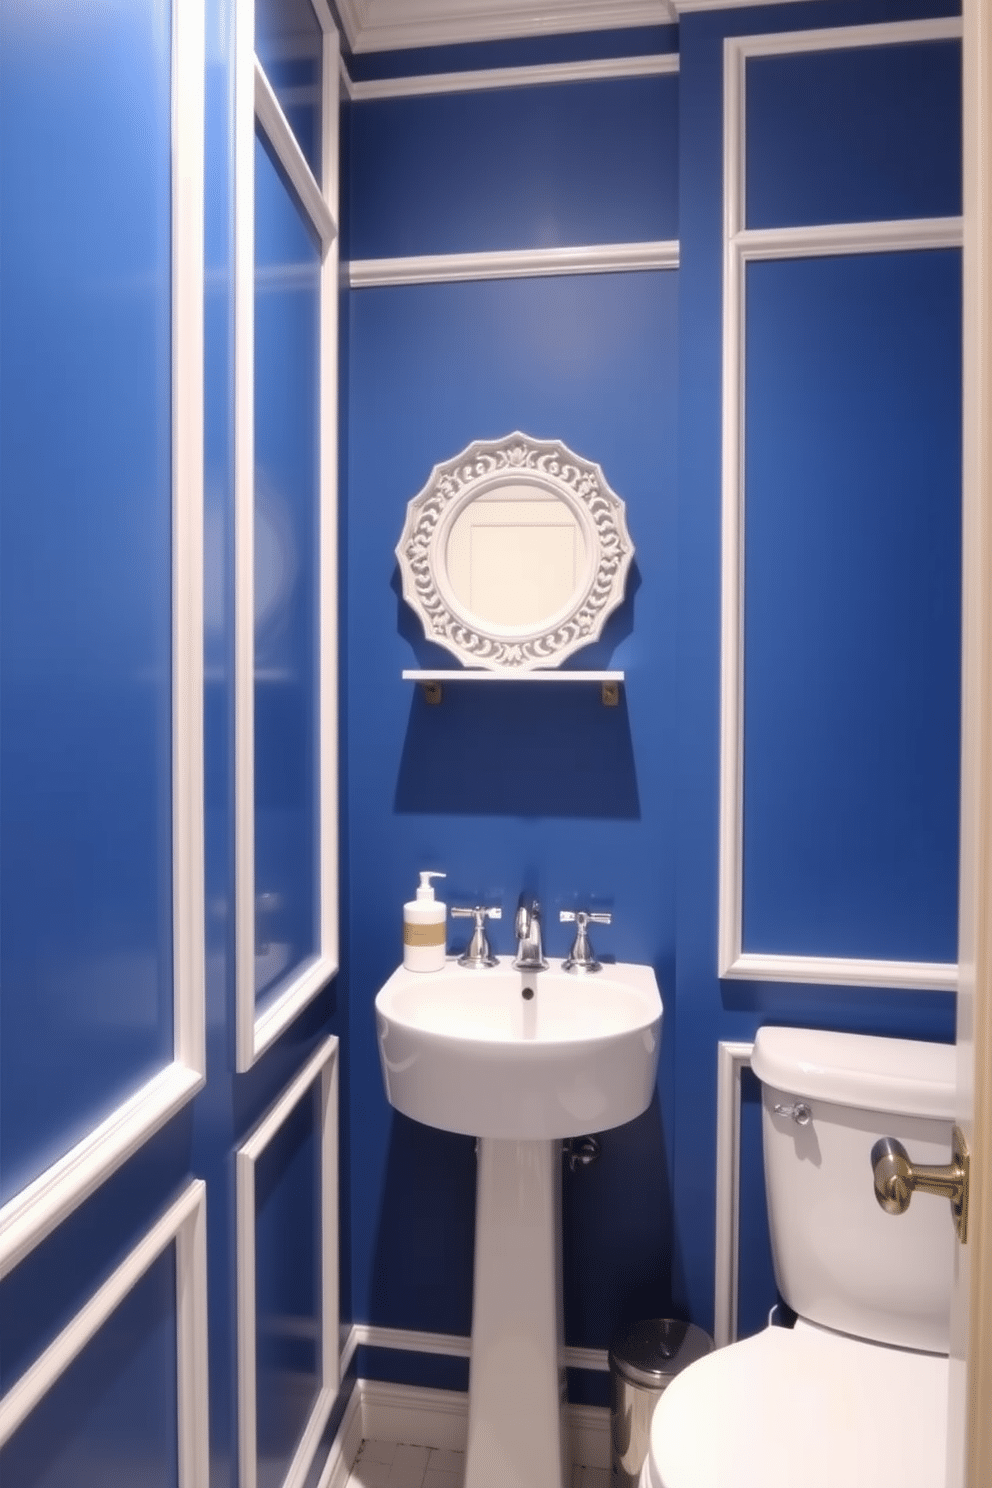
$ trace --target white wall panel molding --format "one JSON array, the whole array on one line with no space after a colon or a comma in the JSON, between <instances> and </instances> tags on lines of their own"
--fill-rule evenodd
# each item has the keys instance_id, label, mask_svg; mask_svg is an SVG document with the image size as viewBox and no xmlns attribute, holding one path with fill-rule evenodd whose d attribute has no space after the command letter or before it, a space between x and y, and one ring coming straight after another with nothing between
<instances>
[{"instance_id":1,"label":"white wall panel molding","mask_svg":"<svg viewBox=\"0 0 992 1488\"><path fill-rule=\"evenodd\" d=\"M749 261L888 251L910 251L961 246L964 229L960 218L933 218L756 230L745 227L746 64L749 58L842 48L918 43L960 36L961 20L951 19L729 38L724 40L724 216L722 406L721 709L718 973L724 978L920 990L955 990L957 982L956 964L744 952L742 936L743 876L744 581L745 463L744 434L744 365L746 342L746 266Z\"/></svg>"},{"instance_id":2,"label":"white wall panel molding","mask_svg":"<svg viewBox=\"0 0 992 1488\"><path fill-rule=\"evenodd\" d=\"M202 1087L203 1077L198 1070L186 1068L177 1061L145 1084L72 1149L0 1209L0 1278L8 1274L33 1248L91 1194Z\"/></svg>"},{"instance_id":3,"label":"white wall panel molding","mask_svg":"<svg viewBox=\"0 0 992 1488\"><path fill-rule=\"evenodd\" d=\"M471 1337L466 1335L452 1335L421 1331L398 1329L368 1324L352 1324L341 1357L341 1375L345 1373L357 1348L361 1346L432 1355L469 1358L471 1353ZM565 1345L562 1351L562 1361L567 1368L608 1372L609 1367L607 1351Z\"/></svg>"},{"instance_id":4,"label":"white wall panel molding","mask_svg":"<svg viewBox=\"0 0 992 1488\"><path fill-rule=\"evenodd\" d=\"M578 274L650 271L678 268L679 246L677 239L638 243L597 245L586 247L544 248L354 260L347 265L350 287L357 288Z\"/></svg>"},{"instance_id":5,"label":"white wall panel molding","mask_svg":"<svg viewBox=\"0 0 992 1488\"><path fill-rule=\"evenodd\" d=\"M963 240L963 218L928 218L810 226L792 228L742 229L736 234L735 243L739 255L745 262L786 258L790 259L879 252L912 251L961 247Z\"/></svg>"},{"instance_id":6,"label":"white wall panel molding","mask_svg":"<svg viewBox=\"0 0 992 1488\"><path fill-rule=\"evenodd\" d=\"M177 1352L177 1425L179 1488L201 1488L208 1482L206 1187L202 1180L194 1180L187 1187L71 1321L0 1400L0 1447L6 1442L51 1389L169 1245L175 1245L176 1348Z\"/></svg>"},{"instance_id":7,"label":"white wall panel molding","mask_svg":"<svg viewBox=\"0 0 992 1488\"><path fill-rule=\"evenodd\" d=\"M171 181L172 265L172 717L171 721L173 1061L96 1125L61 1158L0 1208L0 1277L6 1274L194 1095L205 1079L205 994L202 596L203 590L203 220L204 165L204 0L174 0L172 34L172 177Z\"/></svg>"},{"instance_id":8,"label":"white wall panel molding","mask_svg":"<svg viewBox=\"0 0 992 1488\"><path fill-rule=\"evenodd\" d=\"M958 972L956 963L922 962L750 953L739 953L722 975L742 980L786 982L795 984L840 985L920 991L932 990L954 992L957 986Z\"/></svg>"},{"instance_id":9,"label":"white wall panel molding","mask_svg":"<svg viewBox=\"0 0 992 1488\"><path fill-rule=\"evenodd\" d=\"M679 17L684 14L689 14L699 11L706 11L719 9L728 11L749 9L753 7L755 0L671 0L673 8ZM796 3L796 0L761 0L762 4Z\"/></svg>"},{"instance_id":10,"label":"white wall panel molding","mask_svg":"<svg viewBox=\"0 0 992 1488\"><path fill-rule=\"evenodd\" d=\"M518 66L360 81L347 80L348 97L357 102L390 98L461 92L471 92L542 85L635 78L677 74L679 69L678 53L669 53L549 64Z\"/></svg>"},{"instance_id":11,"label":"white wall panel molding","mask_svg":"<svg viewBox=\"0 0 992 1488\"><path fill-rule=\"evenodd\" d=\"M716 1179L714 1310L714 1342L719 1349L737 1338L739 1253L741 1086L743 1069L750 1066L754 1043L721 1041L718 1044L717 1083Z\"/></svg>"},{"instance_id":12,"label":"white wall panel molding","mask_svg":"<svg viewBox=\"0 0 992 1488\"><path fill-rule=\"evenodd\" d=\"M350 47L354 52L377 51L576 32L669 24L676 18L670 0L537 0L499 0L483 6L476 0L338 0L338 8Z\"/></svg>"},{"instance_id":13,"label":"white wall panel molding","mask_svg":"<svg viewBox=\"0 0 992 1488\"><path fill-rule=\"evenodd\" d=\"M236 1152L237 1369L239 1488L257 1488L256 1258L255 1253L255 1169L258 1159L301 1101L316 1087L320 1093L317 1129L319 1184L315 1252L319 1259L320 1326L318 1395L280 1488L299 1488L305 1482L337 1394L340 1378L338 1350L339 1322L338 1149L338 1039L333 1036L325 1040Z\"/></svg>"},{"instance_id":14,"label":"white wall panel molding","mask_svg":"<svg viewBox=\"0 0 992 1488\"><path fill-rule=\"evenodd\" d=\"M725 45L741 57L779 55L861 47L881 46L961 38L963 28L960 16L797 31L791 31L727 38ZM691 8L692 0L687 5L684 0L680 8Z\"/></svg>"},{"instance_id":15,"label":"white wall panel molding","mask_svg":"<svg viewBox=\"0 0 992 1488\"><path fill-rule=\"evenodd\" d=\"M338 94L341 72L339 36L324 0L314 0L315 12L323 29L321 182L316 181L254 52L254 4L238 5L235 23L235 362L234 683L236 1068L246 1071L336 973L338 963L337 856L337 704L336 527L337 493ZM273 148L321 245L319 308L320 445L318 487L317 610L314 641L317 660L317 705L318 892L316 953L290 969L259 1013L256 1009L255 956L256 885L255 862L254 682L254 293L254 144L256 120ZM264 275L261 288L286 287L293 275Z\"/></svg>"}]
</instances>

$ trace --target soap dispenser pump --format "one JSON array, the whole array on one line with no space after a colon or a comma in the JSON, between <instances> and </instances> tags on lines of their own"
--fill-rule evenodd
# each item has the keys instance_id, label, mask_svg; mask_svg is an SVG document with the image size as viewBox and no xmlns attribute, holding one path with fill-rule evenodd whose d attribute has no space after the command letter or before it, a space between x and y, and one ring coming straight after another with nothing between
<instances>
[{"instance_id":1,"label":"soap dispenser pump","mask_svg":"<svg viewBox=\"0 0 992 1488\"><path fill-rule=\"evenodd\" d=\"M420 873L420 884L416 892L416 899L404 903L403 948L403 964L406 969L419 972L432 972L442 970L445 964L447 907L435 898L431 879L447 876L442 872L424 871Z\"/></svg>"}]
</instances>

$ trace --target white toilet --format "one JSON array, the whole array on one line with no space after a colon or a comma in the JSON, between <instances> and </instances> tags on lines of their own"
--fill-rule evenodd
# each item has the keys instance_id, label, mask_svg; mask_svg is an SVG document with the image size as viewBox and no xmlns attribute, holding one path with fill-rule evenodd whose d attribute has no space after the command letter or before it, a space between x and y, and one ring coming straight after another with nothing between
<instances>
[{"instance_id":1,"label":"white toilet","mask_svg":"<svg viewBox=\"0 0 992 1488\"><path fill-rule=\"evenodd\" d=\"M878 1137L893 1136L904 1144L913 1162L936 1165L950 1162L955 1075L954 1046L767 1026L757 1034L751 1065L762 1083L765 1175L774 1267L780 1294L799 1316L793 1329L774 1326L715 1352L684 1370L667 1389L655 1411L639 1488L940 1488L945 1479L950 1294L956 1241L949 1201L918 1193L898 1218L883 1212L875 1199L870 1152Z\"/></svg>"}]
</instances>

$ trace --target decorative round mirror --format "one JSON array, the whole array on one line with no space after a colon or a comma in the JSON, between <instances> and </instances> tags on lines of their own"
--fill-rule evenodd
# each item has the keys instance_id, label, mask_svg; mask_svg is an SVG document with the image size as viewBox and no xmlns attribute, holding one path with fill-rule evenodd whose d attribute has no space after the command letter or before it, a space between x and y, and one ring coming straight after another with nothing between
<instances>
[{"instance_id":1,"label":"decorative round mirror","mask_svg":"<svg viewBox=\"0 0 992 1488\"><path fill-rule=\"evenodd\" d=\"M420 616L427 638L444 646L466 665L509 673L552 667L599 637L607 617L621 603L634 550L626 526L624 503L608 485L600 468L557 441L539 441L517 431L496 442L476 441L454 458L436 466L423 490L409 502L405 526L396 551L405 599Z\"/></svg>"}]
</instances>

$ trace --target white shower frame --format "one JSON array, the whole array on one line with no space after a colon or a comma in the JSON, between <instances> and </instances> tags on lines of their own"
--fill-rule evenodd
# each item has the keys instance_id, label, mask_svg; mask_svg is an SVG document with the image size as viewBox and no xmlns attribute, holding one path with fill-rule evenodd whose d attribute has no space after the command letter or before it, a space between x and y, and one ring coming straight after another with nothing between
<instances>
[{"instance_id":1,"label":"white shower frame","mask_svg":"<svg viewBox=\"0 0 992 1488\"><path fill-rule=\"evenodd\" d=\"M12 1269L189 1101L205 1083L205 988L203 709L203 335L205 0L173 0L171 47L171 474L172 614L171 739L172 1059L0 1208L0 1279Z\"/></svg>"},{"instance_id":2,"label":"white shower frame","mask_svg":"<svg viewBox=\"0 0 992 1488\"><path fill-rule=\"evenodd\" d=\"M238 4L235 20L235 205L234 700L235 1051L237 1071L247 1071L338 971L337 700L337 524L338 144L339 36L326 0L309 0L323 33L321 179L318 184L254 52L254 3ZM256 1006L255 948L254 599L254 144L256 120L270 143L322 247L319 290L319 406L320 445L318 483L317 610L314 640L317 662L317 946L314 954L290 969L259 1012Z\"/></svg>"}]
</instances>

